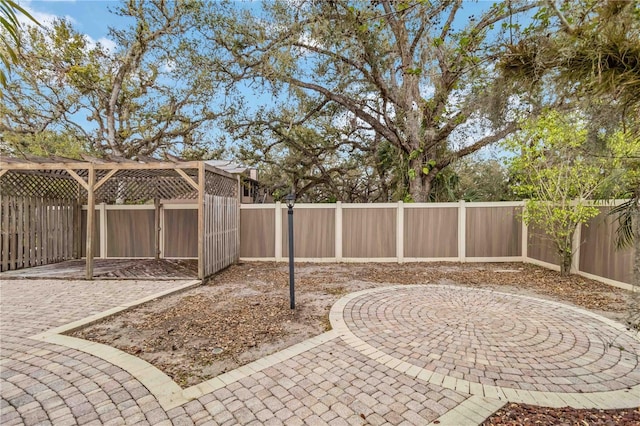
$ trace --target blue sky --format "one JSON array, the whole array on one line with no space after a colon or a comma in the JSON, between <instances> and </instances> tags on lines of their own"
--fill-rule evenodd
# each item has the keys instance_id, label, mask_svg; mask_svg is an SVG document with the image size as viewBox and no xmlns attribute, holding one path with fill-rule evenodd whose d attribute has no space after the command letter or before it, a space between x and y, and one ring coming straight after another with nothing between
<instances>
[{"instance_id":1,"label":"blue sky","mask_svg":"<svg viewBox=\"0 0 640 426\"><path fill-rule=\"evenodd\" d=\"M24 7L41 23L45 25L57 17L64 17L71 21L76 30L86 35L94 42L99 42L104 46L109 48L116 46L109 38L109 27L122 28L128 25L128 19L120 17L110 12L110 9L115 8L121 3L117 0L19 0L20 4ZM494 3L494 0L479 0L478 2L466 1L458 19L462 25L466 24L468 16L472 14L479 15ZM269 98L264 94L255 94L253 99Z\"/></svg>"},{"instance_id":2,"label":"blue sky","mask_svg":"<svg viewBox=\"0 0 640 426\"><path fill-rule=\"evenodd\" d=\"M75 28L79 31L86 34L95 40L108 37L108 26L119 26L127 22L123 19L109 12L109 7L113 7L118 5L118 1L114 0L106 1L102 0L96 1L92 0L62 1L23 1L19 3L25 7L41 22L48 22L55 17L68 17L73 23Z\"/></svg>"}]
</instances>

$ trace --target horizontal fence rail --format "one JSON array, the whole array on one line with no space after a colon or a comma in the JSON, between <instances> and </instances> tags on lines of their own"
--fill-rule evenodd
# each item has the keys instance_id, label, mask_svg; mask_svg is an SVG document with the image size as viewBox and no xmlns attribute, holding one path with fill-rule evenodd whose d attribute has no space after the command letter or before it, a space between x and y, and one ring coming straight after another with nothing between
<instances>
[{"instance_id":1,"label":"horizontal fence rail","mask_svg":"<svg viewBox=\"0 0 640 426\"><path fill-rule=\"evenodd\" d=\"M472 203L462 201L454 203L408 203L348 204L338 202L334 204L296 204L294 208L294 236L295 260L302 262L409 262L445 261L466 262L504 262L519 261L533 263L559 270L559 259L544 230L530 229L522 220L523 202L498 202ZM608 213L610 206L598 205L602 213L577 229L574 245L575 257L572 272L624 288L630 288L632 268L631 250L617 250L614 243L615 221ZM288 257L287 219L286 206L280 203L240 205L240 260L286 261Z\"/></svg>"}]
</instances>

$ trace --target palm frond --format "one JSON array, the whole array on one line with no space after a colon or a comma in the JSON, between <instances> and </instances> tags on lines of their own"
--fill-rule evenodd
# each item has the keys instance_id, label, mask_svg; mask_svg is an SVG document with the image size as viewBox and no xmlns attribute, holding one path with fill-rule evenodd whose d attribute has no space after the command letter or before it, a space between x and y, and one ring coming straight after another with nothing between
<instances>
[{"instance_id":1,"label":"palm frond","mask_svg":"<svg viewBox=\"0 0 640 426\"><path fill-rule=\"evenodd\" d=\"M632 246L636 237L640 238L640 236L635 236L633 228L633 218L638 208L638 199L634 197L615 207L608 213L611 215L617 215L618 226L616 230L616 245L618 249L628 248Z\"/></svg>"}]
</instances>

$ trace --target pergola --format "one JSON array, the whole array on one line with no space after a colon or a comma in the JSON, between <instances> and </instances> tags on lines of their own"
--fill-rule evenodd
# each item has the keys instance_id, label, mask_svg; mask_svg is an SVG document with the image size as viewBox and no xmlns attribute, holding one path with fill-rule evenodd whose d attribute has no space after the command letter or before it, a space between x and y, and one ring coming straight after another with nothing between
<instances>
[{"instance_id":1,"label":"pergola","mask_svg":"<svg viewBox=\"0 0 640 426\"><path fill-rule=\"evenodd\" d=\"M235 242L225 239L225 244L234 246L224 252L237 258L239 242L238 224L239 208L238 199L240 178L200 161L183 161L170 157L165 161L144 157L137 161L114 157L103 159L86 156L81 161L60 157L43 158L30 156L23 158L0 157L0 185L2 197L2 264L5 271L17 259L21 267L33 265L28 261L37 258L37 264L52 263L47 257L42 260L47 247L42 247L39 242L48 240L62 255L57 259L79 257L81 228L81 209L83 204L87 204L86 229L86 279L93 279L95 207L97 203L133 205L154 202L156 209L156 229L159 229L159 200L191 199L197 200L198 218L198 275L201 279L221 269L220 263L211 258L220 244L213 240L220 232L220 226L225 226L224 232L227 237L235 229ZM237 204L235 217L224 217L221 225L213 222L220 214L214 205L220 197ZM56 231L56 241L45 234L52 229ZM227 215L233 216L232 205L227 202ZM41 221L56 222L43 227Z\"/></svg>"}]
</instances>

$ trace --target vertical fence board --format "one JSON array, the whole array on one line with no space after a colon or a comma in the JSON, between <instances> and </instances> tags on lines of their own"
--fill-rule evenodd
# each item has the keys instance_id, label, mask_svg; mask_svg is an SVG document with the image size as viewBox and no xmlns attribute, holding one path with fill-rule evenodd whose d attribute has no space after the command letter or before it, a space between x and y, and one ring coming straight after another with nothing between
<instances>
[{"instance_id":1,"label":"vertical fence board","mask_svg":"<svg viewBox=\"0 0 640 426\"><path fill-rule=\"evenodd\" d=\"M42 257L42 264L48 263L49 255L49 213L48 211L49 209L43 198L42 210L43 218L42 240L43 244Z\"/></svg>"},{"instance_id":2,"label":"vertical fence board","mask_svg":"<svg viewBox=\"0 0 640 426\"><path fill-rule=\"evenodd\" d=\"M23 219L24 225L23 234L24 254L23 267L31 267L31 251L32 245L30 244L31 228L31 199L27 197L24 200L24 215Z\"/></svg>"},{"instance_id":3,"label":"vertical fence board","mask_svg":"<svg viewBox=\"0 0 640 426\"><path fill-rule=\"evenodd\" d=\"M17 205L17 218L16 216L17 224L16 234L17 240L16 266L16 270L24 267L24 204L23 200L18 200Z\"/></svg>"},{"instance_id":4,"label":"vertical fence board","mask_svg":"<svg viewBox=\"0 0 640 426\"><path fill-rule=\"evenodd\" d=\"M10 197L10 206L9 213L10 217L9 234L10 243L9 247L10 257L9 259L10 261L9 269L16 269L16 249L17 251L16 236L17 221L16 214L16 197Z\"/></svg>"},{"instance_id":5,"label":"vertical fence board","mask_svg":"<svg viewBox=\"0 0 640 426\"><path fill-rule=\"evenodd\" d=\"M4 195L2 198L2 270L4 271L8 270L9 264L9 199L10 197Z\"/></svg>"}]
</instances>

